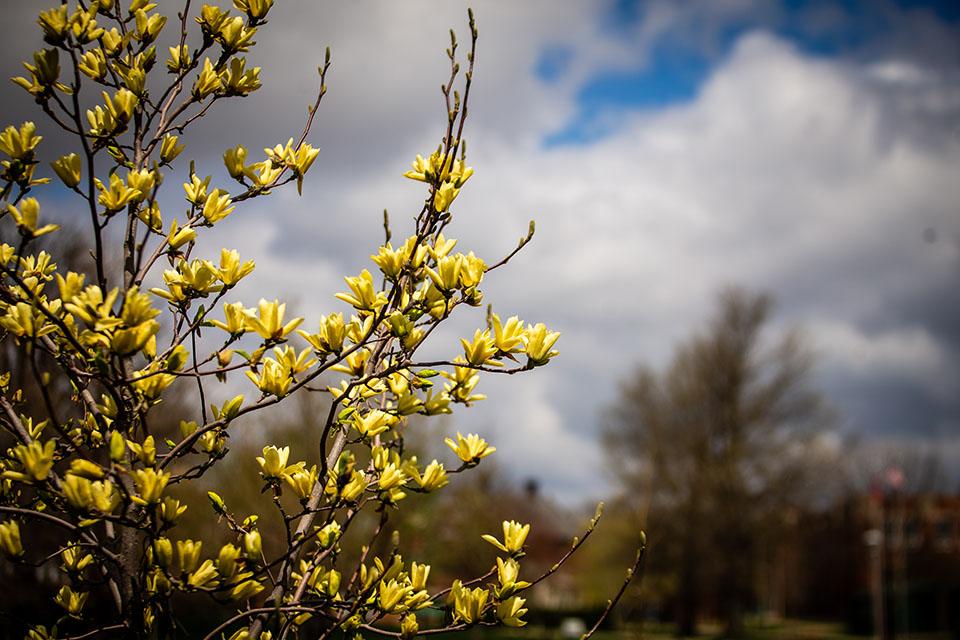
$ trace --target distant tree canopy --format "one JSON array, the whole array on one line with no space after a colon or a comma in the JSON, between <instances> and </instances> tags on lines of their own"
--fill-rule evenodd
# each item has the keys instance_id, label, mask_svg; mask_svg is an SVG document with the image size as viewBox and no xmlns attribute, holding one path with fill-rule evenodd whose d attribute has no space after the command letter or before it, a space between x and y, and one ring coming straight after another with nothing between
<instances>
[{"instance_id":1,"label":"distant tree canopy","mask_svg":"<svg viewBox=\"0 0 960 640\"><path fill-rule=\"evenodd\" d=\"M789 331L769 341L764 334L772 305L771 297L731 288L720 294L717 311L705 330L678 345L671 361L661 372L642 365L623 387L604 428L604 442L623 488L626 505L635 509L651 536L651 572L670 578L653 584L665 584L676 609L679 635L695 634L697 618L709 595L730 636L742 635L744 609L754 601L755 564L763 542L778 526L786 506L799 497L806 488L813 453L812 442L825 415L820 398L809 383L811 356L797 331Z\"/></svg>"}]
</instances>

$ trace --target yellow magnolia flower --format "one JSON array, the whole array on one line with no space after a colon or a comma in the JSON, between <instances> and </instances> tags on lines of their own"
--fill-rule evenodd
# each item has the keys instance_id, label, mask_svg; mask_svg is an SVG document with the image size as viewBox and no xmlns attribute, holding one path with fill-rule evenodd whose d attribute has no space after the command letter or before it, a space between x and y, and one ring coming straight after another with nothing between
<instances>
[{"instance_id":1,"label":"yellow magnolia flower","mask_svg":"<svg viewBox=\"0 0 960 640\"><path fill-rule=\"evenodd\" d=\"M378 409L374 409L362 415L358 412L353 414L353 426L363 437L373 437L389 430L399 419L395 416Z\"/></svg>"},{"instance_id":2,"label":"yellow magnolia flower","mask_svg":"<svg viewBox=\"0 0 960 640\"><path fill-rule=\"evenodd\" d=\"M209 58L205 58L201 72L197 77L191 91L195 99L202 100L211 94L220 90L222 86L220 77L214 69L212 64Z\"/></svg>"},{"instance_id":3,"label":"yellow magnolia flower","mask_svg":"<svg viewBox=\"0 0 960 640\"><path fill-rule=\"evenodd\" d=\"M489 534L484 534L482 538L499 549L512 555L517 554L522 551L525 541L530 529L530 524L522 525L514 521L505 521L502 523L503 533L503 542L501 542L493 536Z\"/></svg>"},{"instance_id":4,"label":"yellow magnolia flower","mask_svg":"<svg viewBox=\"0 0 960 640\"><path fill-rule=\"evenodd\" d=\"M441 488L445 486L450 482L443 464L434 459L427 465L422 474L418 474L415 478L420 488L426 491L433 491Z\"/></svg>"},{"instance_id":5,"label":"yellow magnolia flower","mask_svg":"<svg viewBox=\"0 0 960 640\"><path fill-rule=\"evenodd\" d=\"M423 401L423 408L424 414L428 416L444 414L448 414L452 412L449 406L451 398L445 391L436 393L428 390L427 394Z\"/></svg>"},{"instance_id":6,"label":"yellow magnolia flower","mask_svg":"<svg viewBox=\"0 0 960 640\"><path fill-rule=\"evenodd\" d=\"M7 204L7 211L10 215L18 227L21 234L29 238L33 238L38 237L59 229L59 225L53 224L49 224L38 228L37 226L40 209L40 204L34 197L28 197L21 201L19 209L11 204Z\"/></svg>"},{"instance_id":7,"label":"yellow magnolia flower","mask_svg":"<svg viewBox=\"0 0 960 640\"><path fill-rule=\"evenodd\" d=\"M66 473L62 485L62 489L64 496L71 505L76 508L82 510L90 510L93 506L93 498L91 488L92 482L88 479L70 473Z\"/></svg>"},{"instance_id":8,"label":"yellow magnolia flower","mask_svg":"<svg viewBox=\"0 0 960 640\"><path fill-rule=\"evenodd\" d=\"M181 47L168 47L169 56L165 63L166 67L170 73L177 73L188 67L191 61L189 46L185 44Z\"/></svg>"},{"instance_id":9,"label":"yellow magnolia flower","mask_svg":"<svg viewBox=\"0 0 960 640\"><path fill-rule=\"evenodd\" d=\"M387 278L394 281L398 277L409 258L409 253L408 244L403 245L397 249L393 249L392 245L388 242L385 246L380 246L378 254L371 255L371 259L375 262Z\"/></svg>"},{"instance_id":10,"label":"yellow magnolia flower","mask_svg":"<svg viewBox=\"0 0 960 640\"><path fill-rule=\"evenodd\" d=\"M143 199L152 191L157 182L157 177L155 173L148 169L143 169L138 171L130 170L127 175L127 184L131 190L138 192L137 199Z\"/></svg>"},{"instance_id":11,"label":"yellow magnolia flower","mask_svg":"<svg viewBox=\"0 0 960 640\"><path fill-rule=\"evenodd\" d=\"M407 608L403 606L405 598L414 590L409 584L402 584L394 579L387 581L381 580L378 585L378 605L381 610L386 613L398 613L403 611Z\"/></svg>"},{"instance_id":12,"label":"yellow magnolia flower","mask_svg":"<svg viewBox=\"0 0 960 640\"><path fill-rule=\"evenodd\" d=\"M291 376L291 372L289 368L273 359L268 357L263 361L259 377L254 371L246 371L247 376L262 392L280 397L286 396L293 381Z\"/></svg>"},{"instance_id":13,"label":"yellow magnolia flower","mask_svg":"<svg viewBox=\"0 0 960 640\"><path fill-rule=\"evenodd\" d=\"M164 523L173 524L179 516L186 512L187 506L180 503L181 501L168 497L164 498L160 506L160 518Z\"/></svg>"},{"instance_id":14,"label":"yellow magnolia flower","mask_svg":"<svg viewBox=\"0 0 960 640\"><path fill-rule=\"evenodd\" d=\"M461 343L464 349L465 358L467 363L477 366L488 364L497 366L502 363L491 359L497 354L497 349L491 336L489 330L482 330L476 329L472 342L461 338Z\"/></svg>"},{"instance_id":15,"label":"yellow magnolia flower","mask_svg":"<svg viewBox=\"0 0 960 640\"><path fill-rule=\"evenodd\" d=\"M111 56L116 55L129 39L123 36L117 28L114 27L109 30L105 30L101 37L101 42L106 53Z\"/></svg>"},{"instance_id":16,"label":"yellow magnolia flower","mask_svg":"<svg viewBox=\"0 0 960 640\"><path fill-rule=\"evenodd\" d=\"M249 599L257 594L265 588L260 582L252 579L248 579L239 583L232 588L229 593L230 598L236 601ZM262 637L269 634L261 634Z\"/></svg>"},{"instance_id":17,"label":"yellow magnolia flower","mask_svg":"<svg viewBox=\"0 0 960 640\"><path fill-rule=\"evenodd\" d=\"M182 246L196 239L197 233L192 227L188 226L180 228L176 219L173 219L167 238L167 242L172 249L178 249Z\"/></svg>"},{"instance_id":18,"label":"yellow magnolia flower","mask_svg":"<svg viewBox=\"0 0 960 640\"><path fill-rule=\"evenodd\" d=\"M451 183L458 188L474 173L473 169L465 166L462 161L455 159L452 153L443 154L439 148L427 159L418 154L412 164L412 170L405 173L403 177L425 182L432 183L438 180Z\"/></svg>"},{"instance_id":19,"label":"yellow magnolia flower","mask_svg":"<svg viewBox=\"0 0 960 640\"><path fill-rule=\"evenodd\" d=\"M105 209L107 214L113 213L121 210L130 203L142 199L143 195L141 192L128 186L116 173L110 175L109 182L109 186L104 185L98 178L95 183L100 193L98 201Z\"/></svg>"},{"instance_id":20,"label":"yellow magnolia flower","mask_svg":"<svg viewBox=\"0 0 960 640\"><path fill-rule=\"evenodd\" d=\"M224 192L219 189L215 189L209 193L203 205L202 214L204 218L208 223L213 224L227 217L236 207L230 206L232 201L228 193Z\"/></svg>"},{"instance_id":21,"label":"yellow magnolia flower","mask_svg":"<svg viewBox=\"0 0 960 640\"><path fill-rule=\"evenodd\" d=\"M199 588L216 586L217 581L217 572L211 559L206 559L196 570L191 573L187 580L187 584L193 587Z\"/></svg>"},{"instance_id":22,"label":"yellow magnolia flower","mask_svg":"<svg viewBox=\"0 0 960 640\"><path fill-rule=\"evenodd\" d=\"M207 198L207 192L211 179L211 175L201 180L197 175L192 175L190 183L183 183L187 201L197 206L203 205Z\"/></svg>"},{"instance_id":23,"label":"yellow magnolia flower","mask_svg":"<svg viewBox=\"0 0 960 640\"><path fill-rule=\"evenodd\" d=\"M409 613L403 617L401 621L401 637L405 640L413 639L417 634L419 630L419 626L417 622L416 615L413 613Z\"/></svg>"},{"instance_id":24,"label":"yellow magnolia flower","mask_svg":"<svg viewBox=\"0 0 960 640\"><path fill-rule=\"evenodd\" d=\"M501 602L497 608L497 618L507 626L512 627L523 627L527 622L519 618L526 613L527 609L523 608L526 600L517 596L513 596Z\"/></svg>"},{"instance_id":25,"label":"yellow magnolia flower","mask_svg":"<svg viewBox=\"0 0 960 640\"><path fill-rule=\"evenodd\" d=\"M255 264L252 260L241 263L239 253L235 250L222 249L221 254L219 272L219 279L227 286L232 286L236 284L243 278L251 273L255 269Z\"/></svg>"},{"instance_id":26,"label":"yellow magnolia flower","mask_svg":"<svg viewBox=\"0 0 960 640\"><path fill-rule=\"evenodd\" d=\"M236 573L238 568L237 561L240 556L240 549L233 544L227 543L221 549L218 555L217 562L217 567L220 574L227 578L233 577Z\"/></svg>"},{"instance_id":27,"label":"yellow magnolia flower","mask_svg":"<svg viewBox=\"0 0 960 640\"><path fill-rule=\"evenodd\" d=\"M498 599L502 599L510 596L517 591L530 586L528 582L518 580L519 574L519 564L514 559L509 558L505 561L498 556L497 561L498 578L500 583L495 593Z\"/></svg>"},{"instance_id":28,"label":"yellow magnolia flower","mask_svg":"<svg viewBox=\"0 0 960 640\"><path fill-rule=\"evenodd\" d=\"M137 95L125 88L121 88L112 97L106 92L101 93L104 99L104 106L97 105L91 110L86 110L86 116L91 128L90 135L97 137L108 137L122 133L131 118L138 101Z\"/></svg>"},{"instance_id":29,"label":"yellow magnolia flower","mask_svg":"<svg viewBox=\"0 0 960 640\"><path fill-rule=\"evenodd\" d=\"M254 529L245 533L243 539L245 555L249 558L256 558L260 556L262 552L262 540L261 535L258 530Z\"/></svg>"},{"instance_id":30,"label":"yellow magnolia flower","mask_svg":"<svg viewBox=\"0 0 960 640\"><path fill-rule=\"evenodd\" d=\"M344 323L343 314L339 312L328 316L321 316L319 326L319 332L315 334L310 334L302 330L297 331L319 354L333 353L337 354L341 352L346 334L346 327Z\"/></svg>"},{"instance_id":31,"label":"yellow magnolia flower","mask_svg":"<svg viewBox=\"0 0 960 640\"><path fill-rule=\"evenodd\" d=\"M89 595L87 592L74 592L68 585L63 585L55 598L55 602L63 608L71 617L79 618Z\"/></svg>"},{"instance_id":32,"label":"yellow magnolia flower","mask_svg":"<svg viewBox=\"0 0 960 640\"><path fill-rule=\"evenodd\" d=\"M171 163L184 149L186 145L178 144L178 136L168 134L165 135L161 144L160 153L161 162L165 164Z\"/></svg>"},{"instance_id":33,"label":"yellow magnolia flower","mask_svg":"<svg viewBox=\"0 0 960 640\"><path fill-rule=\"evenodd\" d=\"M249 330L249 318L253 310L247 310L240 301L235 303L224 303L224 310L226 323L216 320L210 320L212 325L223 330L232 335L241 335Z\"/></svg>"},{"instance_id":34,"label":"yellow magnolia flower","mask_svg":"<svg viewBox=\"0 0 960 640\"><path fill-rule=\"evenodd\" d=\"M555 343L560 336L560 332L550 332L543 323L539 323L534 326L528 326L525 337L525 350L529 360L532 365L537 366L545 364L552 358L559 354L559 351L551 350Z\"/></svg>"},{"instance_id":35,"label":"yellow magnolia flower","mask_svg":"<svg viewBox=\"0 0 960 640\"><path fill-rule=\"evenodd\" d=\"M258 316L249 316L247 320L248 328L252 330L265 340L282 340L302 322L303 318L296 318L285 324L283 322L286 304L275 300L271 302L261 298L258 307Z\"/></svg>"},{"instance_id":36,"label":"yellow magnolia flower","mask_svg":"<svg viewBox=\"0 0 960 640\"><path fill-rule=\"evenodd\" d=\"M53 465L56 448L55 440L48 440L44 445L35 440L27 444L20 444L10 450L11 455L19 461L23 472L16 472L7 470L2 473L2 477L16 480L41 482L46 480Z\"/></svg>"},{"instance_id":37,"label":"yellow magnolia flower","mask_svg":"<svg viewBox=\"0 0 960 640\"><path fill-rule=\"evenodd\" d=\"M465 588L457 584L452 593L454 600L453 613L455 622L461 622L469 625L477 623L481 619L489 597L489 592L481 587L473 589Z\"/></svg>"},{"instance_id":38,"label":"yellow magnolia flower","mask_svg":"<svg viewBox=\"0 0 960 640\"><path fill-rule=\"evenodd\" d=\"M279 362L293 375L304 372L317 363L316 359L311 357L312 353L310 349L305 349L298 353L296 349L285 344L283 348L278 347L274 348L274 352Z\"/></svg>"},{"instance_id":39,"label":"yellow magnolia flower","mask_svg":"<svg viewBox=\"0 0 960 640\"><path fill-rule=\"evenodd\" d=\"M455 256L443 256L437 258L437 270L427 267L426 272L436 287L442 292L446 293L454 290L458 288L460 284L460 275L463 262L463 255L457 255Z\"/></svg>"},{"instance_id":40,"label":"yellow magnolia flower","mask_svg":"<svg viewBox=\"0 0 960 640\"><path fill-rule=\"evenodd\" d=\"M0 550L7 558L18 558L24 554L24 550L22 546L19 527L18 523L14 520L4 522L0 522Z\"/></svg>"},{"instance_id":41,"label":"yellow magnolia flower","mask_svg":"<svg viewBox=\"0 0 960 640\"><path fill-rule=\"evenodd\" d=\"M387 303L387 297L385 293L376 291L372 276L365 268L359 276L344 278L353 294L337 293L335 297L346 302L361 311L375 311Z\"/></svg>"},{"instance_id":42,"label":"yellow magnolia flower","mask_svg":"<svg viewBox=\"0 0 960 640\"><path fill-rule=\"evenodd\" d=\"M464 463L471 464L475 464L481 459L495 452L496 448L488 445L487 442L476 434L469 434L464 438L458 431L456 443L450 438L445 438L445 442Z\"/></svg>"},{"instance_id":43,"label":"yellow magnolia flower","mask_svg":"<svg viewBox=\"0 0 960 640\"><path fill-rule=\"evenodd\" d=\"M514 353L522 351L525 346L525 340L526 334L523 322L517 316L513 316L508 319L506 324L502 324L500 317L495 312L492 316L492 322L494 333L494 344L498 350L503 353Z\"/></svg>"},{"instance_id":44,"label":"yellow magnolia flower","mask_svg":"<svg viewBox=\"0 0 960 640\"><path fill-rule=\"evenodd\" d=\"M235 57L230 60L230 64L228 68L220 74L221 82L224 89L224 94L230 96L245 96L261 87L259 76L261 70L260 67L254 67L250 69L246 69L246 59L242 57Z\"/></svg>"},{"instance_id":45,"label":"yellow magnolia flower","mask_svg":"<svg viewBox=\"0 0 960 640\"><path fill-rule=\"evenodd\" d=\"M341 534L341 526L335 521L327 524L317 532L317 541L321 548L327 549L333 546L339 538Z\"/></svg>"},{"instance_id":46,"label":"yellow magnolia flower","mask_svg":"<svg viewBox=\"0 0 960 640\"><path fill-rule=\"evenodd\" d=\"M132 472L137 490L139 495L132 496L133 501L143 505L154 504L160 501L160 499L170 478L170 473L159 472L151 468L139 469Z\"/></svg>"},{"instance_id":47,"label":"yellow magnolia flower","mask_svg":"<svg viewBox=\"0 0 960 640\"><path fill-rule=\"evenodd\" d=\"M46 317L41 310L30 304L23 302L19 302L6 308L6 313L0 316L0 326L16 336L39 337L57 331L56 325L48 323Z\"/></svg>"},{"instance_id":48,"label":"yellow magnolia flower","mask_svg":"<svg viewBox=\"0 0 960 640\"><path fill-rule=\"evenodd\" d=\"M406 474L401 471L395 463L390 463L385 466L380 475L378 482L379 490L388 491L402 485L407 479Z\"/></svg>"},{"instance_id":49,"label":"yellow magnolia flower","mask_svg":"<svg viewBox=\"0 0 960 640\"><path fill-rule=\"evenodd\" d=\"M468 406L473 402L486 399L485 394L472 394L480 379L480 375L472 368L465 366L454 366L454 373L440 372L444 377L452 381L450 384L445 385L445 389L453 401L462 403ZM455 362L463 363L463 359L458 356L455 360Z\"/></svg>"},{"instance_id":50,"label":"yellow magnolia flower","mask_svg":"<svg viewBox=\"0 0 960 640\"><path fill-rule=\"evenodd\" d=\"M202 541L195 541L188 539L177 541L176 545L181 573L189 573L195 570L199 564L202 547Z\"/></svg>"},{"instance_id":51,"label":"yellow magnolia flower","mask_svg":"<svg viewBox=\"0 0 960 640\"><path fill-rule=\"evenodd\" d=\"M312 465L309 470L302 467L297 468L291 472L283 475L283 479L300 499L304 500L309 498L312 492L313 487L316 483L319 477L316 465Z\"/></svg>"},{"instance_id":52,"label":"yellow magnolia flower","mask_svg":"<svg viewBox=\"0 0 960 640\"><path fill-rule=\"evenodd\" d=\"M196 22L200 25L204 33L212 37L218 34L224 23L229 17L229 12L225 12L215 5L204 4L201 8L201 14L196 18Z\"/></svg>"},{"instance_id":53,"label":"yellow magnolia flower","mask_svg":"<svg viewBox=\"0 0 960 640\"><path fill-rule=\"evenodd\" d=\"M354 502L360 497L367 487L367 482L364 474L358 471L354 470L351 474L349 482L346 483L340 492L340 498L347 502Z\"/></svg>"},{"instance_id":54,"label":"yellow magnolia flower","mask_svg":"<svg viewBox=\"0 0 960 640\"><path fill-rule=\"evenodd\" d=\"M237 9L246 13L251 19L258 20L262 20L273 5L273 0L234 0L233 3Z\"/></svg>"},{"instance_id":55,"label":"yellow magnolia flower","mask_svg":"<svg viewBox=\"0 0 960 640\"><path fill-rule=\"evenodd\" d=\"M77 546L65 547L61 552L61 556L63 563L63 567L68 571L77 572L81 571L92 564L95 558L90 554L84 553L81 547Z\"/></svg>"},{"instance_id":56,"label":"yellow magnolia flower","mask_svg":"<svg viewBox=\"0 0 960 640\"><path fill-rule=\"evenodd\" d=\"M286 471L286 465L290 451L289 447L284 447L279 449L271 445L263 448L263 456L258 456L256 459L261 468L262 475L266 478L281 478Z\"/></svg>"},{"instance_id":57,"label":"yellow magnolia flower","mask_svg":"<svg viewBox=\"0 0 960 640\"><path fill-rule=\"evenodd\" d=\"M433 203L434 210L439 213L446 212L449 208L454 200L459 194L459 189L455 187L453 183L445 182L435 191Z\"/></svg>"},{"instance_id":58,"label":"yellow magnolia flower","mask_svg":"<svg viewBox=\"0 0 960 640\"><path fill-rule=\"evenodd\" d=\"M92 480L96 480L101 478L105 475L105 471L97 464L85 459L80 458L72 460L70 469L68 473Z\"/></svg>"},{"instance_id":59,"label":"yellow magnolia flower","mask_svg":"<svg viewBox=\"0 0 960 640\"><path fill-rule=\"evenodd\" d=\"M75 153L71 153L63 156L51 164L54 171L67 187L72 188L76 187L79 183L81 178L82 162L80 156Z\"/></svg>"},{"instance_id":60,"label":"yellow magnolia flower","mask_svg":"<svg viewBox=\"0 0 960 640\"><path fill-rule=\"evenodd\" d=\"M155 40L164 26L167 20L166 16L155 14L148 16L144 9L139 9L134 12L136 29L136 36L138 40L145 44L149 44Z\"/></svg>"},{"instance_id":61,"label":"yellow magnolia flower","mask_svg":"<svg viewBox=\"0 0 960 640\"><path fill-rule=\"evenodd\" d=\"M266 187L273 184L279 178L283 172L284 168L283 164L276 164L269 159L262 162L255 163L248 168L250 173L248 174L254 181L258 187Z\"/></svg>"},{"instance_id":62,"label":"yellow magnolia flower","mask_svg":"<svg viewBox=\"0 0 960 640\"><path fill-rule=\"evenodd\" d=\"M225 19L220 25L219 34L218 39L226 50L232 53L248 51L247 50L256 43L252 40L257 28L245 26L245 20L239 16Z\"/></svg>"},{"instance_id":63,"label":"yellow magnolia flower","mask_svg":"<svg viewBox=\"0 0 960 640\"><path fill-rule=\"evenodd\" d=\"M45 39L53 43L62 42L67 35L69 31L70 24L68 14L68 5L63 5L56 8L43 11L40 12L38 22L44 33Z\"/></svg>"},{"instance_id":64,"label":"yellow magnolia flower","mask_svg":"<svg viewBox=\"0 0 960 640\"><path fill-rule=\"evenodd\" d=\"M16 160L23 160L29 157L43 138L36 135L36 125L31 121L26 121L18 128L11 126L6 127L0 135L0 151Z\"/></svg>"},{"instance_id":65,"label":"yellow magnolia flower","mask_svg":"<svg viewBox=\"0 0 960 640\"><path fill-rule=\"evenodd\" d=\"M167 537L160 537L154 541L153 546L154 556L158 565L164 568L168 568L172 564L173 552L172 542Z\"/></svg>"},{"instance_id":66,"label":"yellow magnolia flower","mask_svg":"<svg viewBox=\"0 0 960 640\"><path fill-rule=\"evenodd\" d=\"M100 80L105 77L108 69L106 59L102 49L98 48L86 52L80 58L78 66L79 70L85 75L94 80Z\"/></svg>"},{"instance_id":67,"label":"yellow magnolia flower","mask_svg":"<svg viewBox=\"0 0 960 640\"><path fill-rule=\"evenodd\" d=\"M475 287L479 285L486 270L486 263L471 251L466 255L462 257L462 262L460 272L460 286L464 288Z\"/></svg>"},{"instance_id":68,"label":"yellow magnolia flower","mask_svg":"<svg viewBox=\"0 0 960 640\"><path fill-rule=\"evenodd\" d=\"M245 163L247 155L247 149L241 145L237 145L236 147L227 149L224 153L223 157L224 163L230 176L238 181L243 178L247 171Z\"/></svg>"}]
</instances>

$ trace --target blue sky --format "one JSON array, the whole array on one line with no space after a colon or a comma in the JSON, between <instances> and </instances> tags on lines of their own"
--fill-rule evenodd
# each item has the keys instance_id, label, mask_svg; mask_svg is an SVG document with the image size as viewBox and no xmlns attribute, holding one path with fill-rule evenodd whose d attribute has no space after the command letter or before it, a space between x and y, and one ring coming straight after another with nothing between
<instances>
[{"instance_id":1,"label":"blue sky","mask_svg":"<svg viewBox=\"0 0 960 640\"><path fill-rule=\"evenodd\" d=\"M636 68L599 72L587 79L576 92L576 115L544 140L544 145L585 144L605 135L615 127L618 113L631 110L656 110L693 100L704 81L745 32L757 29L767 29L790 42L807 54L829 58L869 56L903 28L903 12L929 16L945 24L956 25L960 18L960 4L948 1L922 0L900 0L884 3L874 0L786 0L773 10L762 12L749 11L735 14L730 20L691 19L659 34L646 49L647 60ZM598 18L607 36L629 42L650 6L639 0L616 0ZM560 43L543 48L535 68L536 76L548 83L560 81L577 53Z\"/></svg>"}]
</instances>

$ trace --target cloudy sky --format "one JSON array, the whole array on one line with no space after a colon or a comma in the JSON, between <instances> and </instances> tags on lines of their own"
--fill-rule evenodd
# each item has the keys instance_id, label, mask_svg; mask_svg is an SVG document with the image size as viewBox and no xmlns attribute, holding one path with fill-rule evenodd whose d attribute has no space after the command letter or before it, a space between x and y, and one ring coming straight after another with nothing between
<instances>
[{"instance_id":1,"label":"cloudy sky","mask_svg":"<svg viewBox=\"0 0 960 640\"><path fill-rule=\"evenodd\" d=\"M562 332L560 359L528 376L485 380L488 401L456 415L453 427L485 434L517 478L536 477L546 492L568 503L607 494L610 482L597 434L603 411L637 363L664 364L676 344L709 318L717 291L729 283L774 293L778 301L775 328L802 325L818 357L815 380L838 410L841 431L868 439L937 448L951 466L960 463L960 12L955 3L914 0L821 2L752 0L692 1L478 1L474 5L480 29L476 79L466 135L475 175L456 203L451 234L491 263L513 248L532 217L537 220L537 238L509 267L490 274L485 296L503 314L544 322ZM342 277L364 268L381 237L382 209L389 209L397 235L404 236L423 196L422 185L401 178L413 156L436 147L445 115L438 87L446 75L447 28L466 34L465 4L458 2L327 2L279 0L251 58L263 68L264 90L211 114L188 152L207 174L219 171L220 153L237 142L254 149L284 141L301 128L325 45L334 51L330 87L310 137L322 150L302 193L288 190L236 212L211 242L237 247L259 265L243 292L289 298L308 318L343 308L332 296L343 288ZM40 42L27 28L6 33L2 63L5 75ZM13 86L0 89L5 121L12 122L30 112L30 103ZM439 354L457 348L457 337L483 321L474 314L435 337ZM11 20L31 25L34 4L4 0Z\"/></svg>"}]
</instances>

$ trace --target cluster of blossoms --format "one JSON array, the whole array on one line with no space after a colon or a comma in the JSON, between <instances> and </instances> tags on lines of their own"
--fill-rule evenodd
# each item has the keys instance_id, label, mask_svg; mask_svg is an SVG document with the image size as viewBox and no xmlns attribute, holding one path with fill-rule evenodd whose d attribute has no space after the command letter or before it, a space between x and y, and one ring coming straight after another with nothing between
<instances>
[{"instance_id":1,"label":"cluster of blossoms","mask_svg":"<svg viewBox=\"0 0 960 640\"><path fill-rule=\"evenodd\" d=\"M370 542L349 530L358 513L377 510L386 519L410 493L436 492L496 450L477 434L445 439L456 458L450 469L436 458L425 464L404 451L403 434L410 416L436 416L484 399L477 389L481 374L531 370L552 360L559 333L489 312L487 324L460 341L450 359L425 361L417 355L422 344L458 307L482 305L484 278L514 254L491 265L444 235L455 200L472 174L461 139L477 32L471 16L471 48L462 99L452 86L458 75L455 38L449 51L453 72L445 90L448 120L442 144L429 158L417 157L406 177L426 184L427 196L408 238L395 247L389 239L370 257L376 268L346 278L347 290L335 296L348 306L305 326L303 317L288 318L283 301L262 299L255 308L226 298L256 266L229 248L203 258L202 232L231 216L244 203L294 181L299 190L319 151L301 138L270 148L255 162L239 144L222 155L232 191L190 168L183 189L187 212L165 221L158 199L166 176L186 147L179 137L218 100L259 90L259 68L248 68L245 57L274 0L233 0L233 11L205 4L193 16L200 33L195 48L188 45L188 1L181 17L184 28L162 67L172 77L165 90L148 81L158 61L155 43L168 22L148 0L64 3L39 14L45 44L14 82L26 90L55 124L78 139L78 150L49 162L53 173L90 218L92 269L61 269L48 251L34 249L36 239L58 230L56 223L40 224L41 202L28 194L51 179L38 176L40 135L31 121L0 132L0 222L19 239L0 243L0 338L24 350L42 400L32 403L8 371L0 371L0 421L5 445L0 457L0 553L11 562L56 563L61 577L51 597L64 616L29 629L31 639L115 632L133 637L168 636L176 626L171 600L175 594L207 594L234 605L236 614L206 637L254 638L286 635L312 620L326 631L393 633L381 626L393 624L404 639L417 635L425 608L444 609L450 631L481 624L522 626L529 583L518 578L529 526L505 521L502 539L484 537L503 554L487 576L431 591L429 565L404 561L396 547L387 557L368 558ZM210 517L231 539L218 547L177 534L187 508L176 488L202 476L227 454L231 427L239 417L271 407L301 389L327 393L331 407L316 429L321 463L291 462L289 446L266 445L257 459L262 485L282 517L288 543L279 554L268 554L259 525L261 514L237 514L212 490ZM202 402L175 434L159 433L149 418L177 383L194 385ZM32 548L26 531L41 524L52 526L59 538L57 549ZM108 264L116 221L122 221L122 274L112 274ZM54 377L69 385L69 410L61 412L46 388ZM91 84L97 87L97 104L83 110L78 95ZM327 57L306 131L325 91ZM344 550L362 550L360 564L349 565Z\"/></svg>"}]
</instances>

